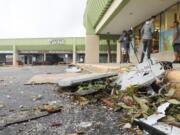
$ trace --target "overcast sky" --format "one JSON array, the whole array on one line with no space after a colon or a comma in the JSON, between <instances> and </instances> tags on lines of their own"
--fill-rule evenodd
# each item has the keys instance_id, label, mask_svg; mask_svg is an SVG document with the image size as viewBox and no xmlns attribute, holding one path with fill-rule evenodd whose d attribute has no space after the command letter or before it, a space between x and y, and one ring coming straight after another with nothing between
<instances>
[{"instance_id":1,"label":"overcast sky","mask_svg":"<svg viewBox=\"0 0 180 135\"><path fill-rule=\"evenodd\" d=\"M33 37L63 37L74 36L72 37L81 36L85 36L85 30L83 24L83 16L86 3L86 0L0 0L0 38L19 38L28 37L26 38Z\"/></svg>"}]
</instances>

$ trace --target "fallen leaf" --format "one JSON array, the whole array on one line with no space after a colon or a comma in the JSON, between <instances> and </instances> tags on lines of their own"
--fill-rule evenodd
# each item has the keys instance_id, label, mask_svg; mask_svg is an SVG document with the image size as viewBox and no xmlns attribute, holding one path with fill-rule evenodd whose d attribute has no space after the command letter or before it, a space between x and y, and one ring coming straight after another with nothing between
<instances>
[{"instance_id":1,"label":"fallen leaf","mask_svg":"<svg viewBox=\"0 0 180 135\"><path fill-rule=\"evenodd\" d=\"M128 96L124 96L122 99L122 103L123 101L126 105L131 106L133 105L133 101L134 102L132 97Z\"/></svg>"},{"instance_id":2,"label":"fallen leaf","mask_svg":"<svg viewBox=\"0 0 180 135\"><path fill-rule=\"evenodd\" d=\"M111 108L112 108L114 103L113 102L112 100L104 98L99 99L107 106Z\"/></svg>"},{"instance_id":3,"label":"fallen leaf","mask_svg":"<svg viewBox=\"0 0 180 135\"><path fill-rule=\"evenodd\" d=\"M58 104L54 104L50 105L49 104L45 104L43 105L39 105L34 107L35 110L41 111L45 111L49 113L60 112L62 109L64 107Z\"/></svg>"},{"instance_id":4,"label":"fallen leaf","mask_svg":"<svg viewBox=\"0 0 180 135\"><path fill-rule=\"evenodd\" d=\"M86 98L82 96L80 96L74 95L73 97L73 101L77 103L81 106L83 107L84 106L88 104L89 102L90 101Z\"/></svg>"},{"instance_id":5,"label":"fallen leaf","mask_svg":"<svg viewBox=\"0 0 180 135\"><path fill-rule=\"evenodd\" d=\"M129 106L123 103L119 103L116 105L120 106L125 109L133 109L133 107L131 106Z\"/></svg>"},{"instance_id":6,"label":"fallen leaf","mask_svg":"<svg viewBox=\"0 0 180 135\"><path fill-rule=\"evenodd\" d=\"M180 114L178 114L175 116L178 121L180 121Z\"/></svg>"},{"instance_id":7,"label":"fallen leaf","mask_svg":"<svg viewBox=\"0 0 180 135\"><path fill-rule=\"evenodd\" d=\"M149 107L145 104L149 102L147 100L142 98L138 98L137 96L133 95L134 100L139 104L141 108L144 113L148 113L147 112L149 108Z\"/></svg>"},{"instance_id":8,"label":"fallen leaf","mask_svg":"<svg viewBox=\"0 0 180 135\"><path fill-rule=\"evenodd\" d=\"M171 123L176 122L176 119L173 117L168 115L168 116L165 117L161 119L161 121L167 123L167 124Z\"/></svg>"},{"instance_id":9,"label":"fallen leaf","mask_svg":"<svg viewBox=\"0 0 180 135\"><path fill-rule=\"evenodd\" d=\"M164 96L171 97L175 94L175 89L171 88L168 92L169 93L164 94L166 95Z\"/></svg>"},{"instance_id":10,"label":"fallen leaf","mask_svg":"<svg viewBox=\"0 0 180 135\"><path fill-rule=\"evenodd\" d=\"M129 123L126 123L123 127L123 128L128 129L129 129L133 126Z\"/></svg>"},{"instance_id":11,"label":"fallen leaf","mask_svg":"<svg viewBox=\"0 0 180 135\"><path fill-rule=\"evenodd\" d=\"M180 103L180 101L179 101L175 99L171 99L167 101L172 104L179 105Z\"/></svg>"}]
</instances>

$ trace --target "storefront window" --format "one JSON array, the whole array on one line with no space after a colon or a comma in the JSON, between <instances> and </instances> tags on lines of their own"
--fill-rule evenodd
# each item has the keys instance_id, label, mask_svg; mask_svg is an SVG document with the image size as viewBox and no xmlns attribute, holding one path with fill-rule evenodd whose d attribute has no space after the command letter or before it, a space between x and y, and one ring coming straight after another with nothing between
<instances>
[{"instance_id":1,"label":"storefront window","mask_svg":"<svg viewBox=\"0 0 180 135\"><path fill-rule=\"evenodd\" d=\"M160 49L161 53L163 51L171 51L173 50L172 46L172 42L173 28L172 30L173 26L173 22L176 21L180 21L180 12L179 3L171 7L165 11L161 14L161 22L160 37Z\"/></svg>"},{"instance_id":2,"label":"storefront window","mask_svg":"<svg viewBox=\"0 0 180 135\"><path fill-rule=\"evenodd\" d=\"M155 27L155 31L153 35L152 49L152 53L156 53L159 52L159 39L160 25L160 15L158 15L157 17L156 15L155 24L154 22ZM141 41L141 32L140 32L142 27L144 23L141 24L134 28L134 41L136 49L138 50L139 47L140 49Z\"/></svg>"},{"instance_id":3,"label":"storefront window","mask_svg":"<svg viewBox=\"0 0 180 135\"><path fill-rule=\"evenodd\" d=\"M108 55L106 54L99 54L99 63L107 63L107 59Z\"/></svg>"},{"instance_id":4,"label":"storefront window","mask_svg":"<svg viewBox=\"0 0 180 135\"><path fill-rule=\"evenodd\" d=\"M168 9L165 13L165 30L168 30L172 28L172 25L175 20L178 20L179 16L178 18L178 5L176 5Z\"/></svg>"},{"instance_id":5,"label":"storefront window","mask_svg":"<svg viewBox=\"0 0 180 135\"><path fill-rule=\"evenodd\" d=\"M143 23L139 25L134 28L134 44L137 51L139 47L140 49L141 41L141 29L143 25Z\"/></svg>"},{"instance_id":6,"label":"storefront window","mask_svg":"<svg viewBox=\"0 0 180 135\"><path fill-rule=\"evenodd\" d=\"M175 21L179 21L180 23L180 2L175 5L169 8L163 12L157 15L155 21L155 30L153 38L152 49L152 53L156 53L160 51L160 52L165 51L171 51L173 50L172 46L172 42L173 28L172 30L173 22ZM140 31L144 23L142 23L134 28L134 42L136 50L141 47L141 35Z\"/></svg>"},{"instance_id":7,"label":"storefront window","mask_svg":"<svg viewBox=\"0 0 180 135\"><path fill-rule=\"evenodd\" d=\"M152 49L152 53L158 53L159 51L159 41L160 27L160 15L159 15L157 16L156 16L154 24L155 28L155 30L153 36Z\"/></svg>"}]
</instances>

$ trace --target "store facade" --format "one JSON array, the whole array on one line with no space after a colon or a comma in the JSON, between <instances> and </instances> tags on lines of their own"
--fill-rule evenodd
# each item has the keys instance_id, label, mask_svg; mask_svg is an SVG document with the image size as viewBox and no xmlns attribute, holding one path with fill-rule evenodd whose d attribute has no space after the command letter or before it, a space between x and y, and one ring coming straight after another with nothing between
<instances>
[{"instance_id":1,"label":"store facade","mask_svg":"<svg viewBox=\"0 0 180 135\"><path fill-rule=\"evenodd\" d=\"M45 64L47 65L69 63L84 63L85 59L85 37L58 37L56 38L30 38L8 39L0 39L0 65L13 65L11 64L18 65L40 65ZM108 55L107 50L107 41L102 39L99 43L100 52L99 53L100 63L107 63L107 59ZM112 41L111 41L112 49L111 47L112 53L112 62L116 62L116 42ZM93 56L93 52L91 55Z\"/></svg>"},{"instance_id":2,"label":"store facade","mask_svg":"<svg viewBox=\"0 0 180 135\"><path fill-rule=\"evenodd\" d=\"M3 64L12 65L31 64L36 65L47 64L49 65L61 63L69 63L84 62L85 57L84 50L85 50L84 37L78 37L74 38L70 37L60 37L58 38L34 38L4 39L0 39L0 63Z\"/></svg>"},{"instance_id":3,"label":"store facade","mask_svg":"<svg viewBox=\"0 0 180 135\"><path fill-rule=\"evenodd\" d=\"M153 55L157 58L162 58L167 59L163 56L167 56L168 60L173 60L172 35L173 30L172 25L175 20L180 21L180 0L114 0L116 1L110 0L97 0L99 1L93 0L87 0L87 4L86 9L84 15L84 25L86 29L86 40L85 45L86 43L85 55L86 63L99 63L99 57L97 57L99 53L98 49L100 48L98 46L101 39L101 35L108 35L108 32L112 36L119 36L123 30L127 30L133 29L134 35L134 40L135 50L140 55L141 51L138 52L139 48L142 47L140 31L145 21L152 16L156 16L155 27L153 42L153 47L152 51ZM120 53L120 46L116 38L117 43L116 52L116 62L119 63L121 58ZM93 50L96 56L92 60L91 56L92 48L96 48L96 51ZM132 59L135 57L133 55ZM108 39L103 40L109 40ZM112 40L114 39L109 39Z\"/></svg>"},{"instance_id":4,"label":"store facade","mask_svg":"<svg viewBox=\"0 0 180 135\"><path fill-rule=\"evenodd\" d=\"M173 51L172 45L173 27L173 22L176 21L180 21L180 2L177 3L169 7L165 10L160 13L155 15L156 16L155 23L155 30L153 38L153 42L152 53L160 53L166 51ZM139 47L140 44L141 46L141 36L140 31L144 23L143 21L142 23L134 27L135 44L138 49Z\"/></svg>"}]
</instances>

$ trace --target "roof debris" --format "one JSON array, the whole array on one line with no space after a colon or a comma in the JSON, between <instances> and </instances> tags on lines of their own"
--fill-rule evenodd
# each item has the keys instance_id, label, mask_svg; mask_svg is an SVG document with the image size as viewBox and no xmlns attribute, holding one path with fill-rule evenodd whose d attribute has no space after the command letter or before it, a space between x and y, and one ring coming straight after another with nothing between
<instances>
[{"instance_id":1,"label":"roof debris","mask_svg":"<svg viewBox=\"0 0 180 135\"><path fill-rule=\"evenodd\" d=\"M180 87L177 87L173 78L173 83L168 79L166 79L168 73L173 72L172 67L168 67L162 62L157 62L150 60L136 66L127 72L122 75L118 76L113 73L109 73L103 74L95 73L72 78L64 79L59 81L58 84L62 89L71 87L71 95L73 96L73 100L83 107L88 104L91 104L99 101L108 107L113 109L115 111L125 111L124 117L119 120L119 126L122 128L132 128L134 132L137 132L139 128L146 131L151 134L160 134L162 135L167 133L163 129L158 127L164 126L157 126L158 122L164 123L171 127L171 129L168 133L170 135L174 135L177 131L180 135L179 127L180 117L180 96L175 95L180 92ZM115 82L114 80L113 76L116 76Z\"/></svg>"}]
</instances>

